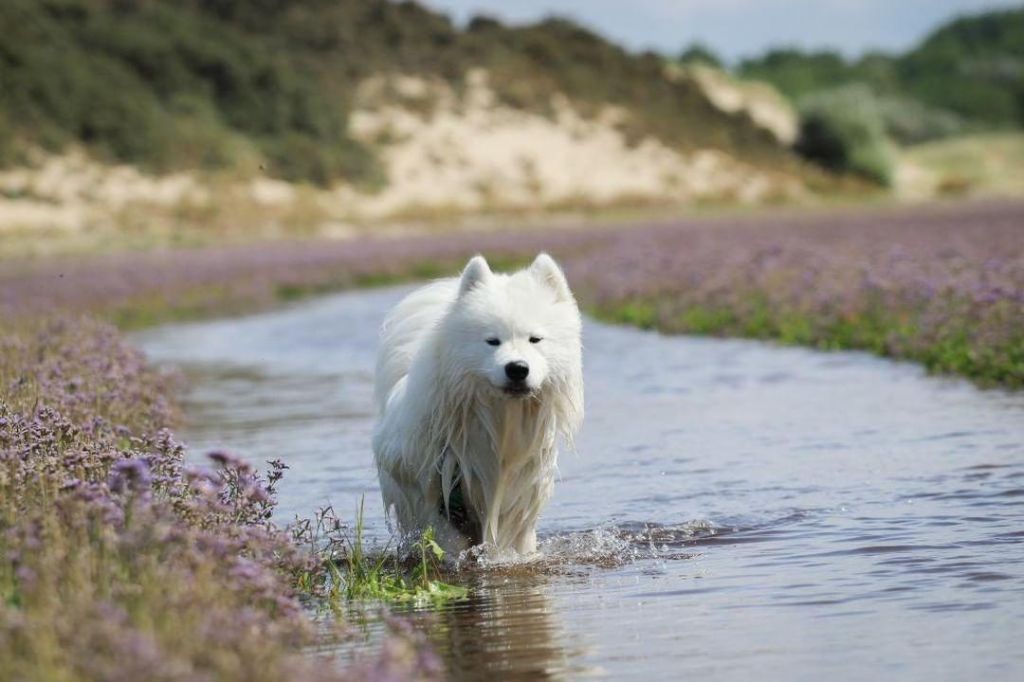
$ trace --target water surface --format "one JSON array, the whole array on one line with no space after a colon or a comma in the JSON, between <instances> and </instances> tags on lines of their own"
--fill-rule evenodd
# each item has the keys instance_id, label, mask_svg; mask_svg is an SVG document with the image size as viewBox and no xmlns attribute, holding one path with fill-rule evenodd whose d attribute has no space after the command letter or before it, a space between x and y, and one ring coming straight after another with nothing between
<instances>
[{"instance_id":1,"label":"water surface","mask_svg":"<svg viewBox=\"0 0 1024 682\"><path fill-rule=\"evenodd\" d=\"M1024 394L979 390L962 381L925 376L919 368L853 353L822 353L742 341L673 337L588 322L585 331L586 422L575 454L563 453L555 495L541 522L542 547L558 570L532 571L489 570L474 575L472 596L420 621L442 652L454 677L464 679L561 679L591 676L652 680L707 676L716 680L909 680L1024 680ZM307 516L324 503L349 516L365 495L369 536L387 538L369 443L373 417L372 374L377 325L406 288L341 294L253 317L162 327L135 337L154 359L181 367L188 377L186 438L195 453L223 446L257 461L281 457L291 468L281 487L281 517ZM371 618L363 646L373 647L382 626Z\"/></svg>"}]
</instances>

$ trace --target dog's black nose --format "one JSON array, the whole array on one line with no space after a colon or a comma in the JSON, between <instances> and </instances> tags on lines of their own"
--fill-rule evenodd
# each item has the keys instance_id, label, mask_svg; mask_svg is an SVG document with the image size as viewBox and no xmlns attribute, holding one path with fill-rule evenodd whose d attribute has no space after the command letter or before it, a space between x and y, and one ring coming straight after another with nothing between
<instances>
[{"instance_id":1,"label":"dog's black nose","mask_svg":"<svg viewBox=\"0 0 1024 682\"><path fill-rule=\"evenodd\" d=\"M506 364L505 369L506 374L509 379L515 381L522 381L526 379L529 373L529 366L524 361L516 361Z\"/></svg>"}]
</instances>

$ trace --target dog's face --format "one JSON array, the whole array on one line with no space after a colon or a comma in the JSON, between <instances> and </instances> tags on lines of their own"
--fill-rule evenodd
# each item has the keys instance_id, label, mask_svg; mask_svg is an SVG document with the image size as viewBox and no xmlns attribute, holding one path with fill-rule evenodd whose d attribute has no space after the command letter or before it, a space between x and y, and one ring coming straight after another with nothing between
<instances>
[{"instance_id":1,"label":"dog's face","mask_svg":"<svg viewBox=\"0 0 1024 682\"><path fill-rule=\"evenodd\" d=\"M460 279L458 296L448 320L451 344L445 353L448 362L458 364L451 370L470 375L505 396L512 398L537 395L550 383L569 381L578 374L581 360L581 322L578 308L562 272L550 256L541 253L530 267L512 275L493 274L484 259L478 256L469 261Z\"/></svg>"}]
</instances>

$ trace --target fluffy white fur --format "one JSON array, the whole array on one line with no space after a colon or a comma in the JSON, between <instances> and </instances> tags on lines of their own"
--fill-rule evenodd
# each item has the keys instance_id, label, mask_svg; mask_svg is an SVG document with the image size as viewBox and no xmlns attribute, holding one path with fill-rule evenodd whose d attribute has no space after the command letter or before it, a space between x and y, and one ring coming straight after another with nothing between
<instances>
[{"instance_id":1,"label":"fluffy white fur","mask_svg":"<svg viewBox=\"0 0 1024 682\"><path fill-rule=\"evenodd\" d=\"M477 542L526 554L536 550L536 522L553 489L559 438L570 444L583 419L581 315L562 271L550 256L541 253L530 267L510 275L493 273L481 255L470 260L460 277L437 281L410 294L396 306L384 323L376 371L376 397L381 414L372 439L385 508L406 536L433 527L439 543L453 556ZM505 368L511 363L526 363L529 374L517 382Z\"/></svg>"}]
</instances>

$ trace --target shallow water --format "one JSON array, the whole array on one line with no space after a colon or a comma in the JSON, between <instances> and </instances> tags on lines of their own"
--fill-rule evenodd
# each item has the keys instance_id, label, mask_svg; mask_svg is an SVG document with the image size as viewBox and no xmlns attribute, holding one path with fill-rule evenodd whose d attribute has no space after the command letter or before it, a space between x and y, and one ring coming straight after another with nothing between
<instances>
[{"instance_id":1,"label":"shallow water","mask_svg":"<svg viewBox=\"0 0 1024 682\"><path fill-rule=\"evenodd\" d=\"M673 679L706 674L717 680L899 679L904 680L1024 680L1024 395L978 390L963 381L927 377L919 368L852 353L820 353L748 342L671 337L589 322L585 330L587 418L576 455L563 453L556 493L540 524L544 551L557 571L482 571L474 575L472 596L421 620L458 679L556 679L600 674L615 679ZM280 457L291 467L281 487L281 517L308 515L327 502L348 517L365 494L369 535L387 537L369 444L372 422L372 371L377 325L405 288L343 294L248 318L163 327L135 336L152 358L182 367L189 378L186 438L196 453L223 446L257 461ZM377 642L381 625L372 617L366 626L365 648Z\"/></svg>"}]
</instances>

